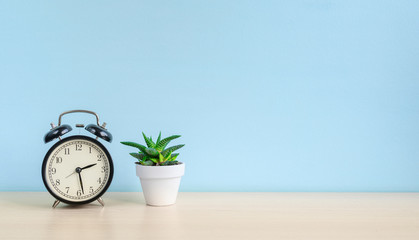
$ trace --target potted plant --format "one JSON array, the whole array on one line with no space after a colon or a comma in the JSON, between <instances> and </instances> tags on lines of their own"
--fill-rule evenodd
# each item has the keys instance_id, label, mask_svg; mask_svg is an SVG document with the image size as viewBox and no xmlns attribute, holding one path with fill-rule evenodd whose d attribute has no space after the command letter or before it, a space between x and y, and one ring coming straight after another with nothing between
<instances>
[{"instance_id":1,"label":"potted plant","mask_svg":"<svg viewBox=\"0 0 419 240\"><path fill-rule=\"evenodd\" d=\"M154 206L165 206L175 204L179 188L181 178L184 174L185 164L176 160L179 154L173 152L183 147L184 144L167 147L167 146L171 141L180 137L180 135L173 135L167 138L161 139L161 131L155 143L152 139L152 137L148 137L142 132L146 145L146 146L133 142L121 142L122 144L136 148L140 151L134 153L130 153L130 155L137 159L136 166L136 173L140 180L144 196L147 204Z\"/></svg>"}]
</instances>

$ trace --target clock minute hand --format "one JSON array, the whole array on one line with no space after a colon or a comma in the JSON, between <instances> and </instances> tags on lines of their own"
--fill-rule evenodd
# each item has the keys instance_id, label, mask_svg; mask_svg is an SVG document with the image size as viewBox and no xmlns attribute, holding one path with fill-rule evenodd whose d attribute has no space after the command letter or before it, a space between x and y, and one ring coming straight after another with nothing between
<instances>
[{"instance_id":1,"label":"clock minute hand","mask_svg":"<svg viewBox=\"0 0 419 240\"><path fill-rule=\"evenodd\" d=\"M96 162L95 164L91 164L80 169L82 170L92 167L98 164Z\"/></svg>"},{"instance_id":2,"label":"clock minute hand","mask_svg":"<svg viewBox=\"0 0 419 240\"><path fill-rule=\"evenodd\" d=\"M84 194L83 184L80 172L78 172L80 182L81 186L82 193Z\"/></svg>"}]
</instances>

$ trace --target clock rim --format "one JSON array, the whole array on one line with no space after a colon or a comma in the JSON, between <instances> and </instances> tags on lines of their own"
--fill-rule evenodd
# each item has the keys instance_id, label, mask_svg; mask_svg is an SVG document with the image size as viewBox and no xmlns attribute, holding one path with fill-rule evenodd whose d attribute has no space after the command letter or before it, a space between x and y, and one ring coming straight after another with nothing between
<instances>
[{"instance_id":1,"label":"clock rim","mask_svg":"<svg viewBox=\"0 0 419 240\"><path fill-rule=\"evenodd\" d=\"M87 136L81 135L73 135L75 136L70 136L59 141L52 146L50 148L46 154L43 161L41 172L43 182L46 188L51 195L55 198L60 201L68 204L77 205L86 204L94 201L98 199L106 192L110 185L112 181L114 172L113 162L110 154L104 145L95 139ZM48 160L53 151L57 148L57 146L69 141L73 140L77 139L90 141L97 145L103 150L106 155L108 159L110 172L109 173L108 181L104 187L101 192L100 192L93 198L83 201L77 201L77 202L64 199L55 193L48 185L46 177Z\"/></svg>"}]
</instances>

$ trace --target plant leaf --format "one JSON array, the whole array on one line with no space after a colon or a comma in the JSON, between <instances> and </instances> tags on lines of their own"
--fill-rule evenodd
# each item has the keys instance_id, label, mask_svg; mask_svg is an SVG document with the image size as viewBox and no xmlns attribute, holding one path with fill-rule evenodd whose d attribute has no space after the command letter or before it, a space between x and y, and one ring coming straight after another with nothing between
<instances>
[{"instance_id":1,"label":"plant leaf","mask_svg":"<svg viewBox=\"0 0 419 240\"><path fill-rule=\"evenodd\" d=\"M129 154L135 158L137 158L139 160L143 160L144 156L144 154L140 152L141 153L131 153Z\"/></svg>"},{"instance_id":2,"label":"plant leaf","mask_svg":"<svg viewBox=\"0 0 419 240\"><path fill-rule=\"evenodd\" d=\"M159 162L161 163L165 162L164 156L160 153L159 154Z\"/></svg>"},{"instance_id":3,"label":"plant leaf","mask_svg":"<svg viewBox=\"0 0 419 240\"><path fill-rule=\"evenodd\" d=\"M128 146L129 146L138 148L141 152L146 153L145 151L146 147L140 144L132 142L122 142L120 143Z\"/></svg>"},{"instance_id":4,"label":"plant leaf","mask_svg":"<svg viewBox=\"0 0 419 240\"><path fill-rule=\"evenodd\" d=\"M157 158L150 158L150 159L153 163L158 164L159 163Z\"/></svg>"},{"instance_id":5,"label":"plant leaf","mask_svg":"<svg viewBox=\"0 0 419 240\"><path fill-rule=\"evenodd\" d=\"M142 134L147 145L147 147L152 148L154 148L156 144L152 141L151 136L149 139L142 131Z\"/></svg>"},{"instance_id":6,"label":"plant leaf","mask_svg":"<svg viewBox=\"0 0 419 240\"><path fill-rule=\"evenodd\" d=\"M145 161L141 164L147 166L152 166L156 164L152 162L154 161L146 160L148 161Z\"/></svg>"},{"instance_id":7,"label":"plant leaf","mask_svg":"<svg viewBox=\"0 0 419 240\"><path fill-rule=\"evenodd\" d=\"M157 143L155 148L159 151L162 151L167 146L170 141L175 139L181 137L181 135L173 135L171 136L161 140L158 144Z\"/></svg>"},{"instance_id":8,"label":"plant leaf","mask_svg":"<svg viewBox=\"0 0 419 240\"><path fill-rule=\"evenodd\" d=\"M146 148L145 151L147 154L148 155L152 157L156 157L160 154L159 153L156 149L152 148Z\"/></svg>"},{"instance_id":9,"label":"plant leaf","mask_svg":"<svg viewBox=\"0 0 419 240\"><path fill-rule=\"evenodd\" d=\"M160 165L162 166L177 165L178 163L178 161L167 161L163 163Z\"/></svg>"},{"instance_id":10,"label":"plant leaf","mask_svg":"<svg viewBox=\"0 0 419 240\"><path fill-rule=\"evenodd\" d=\"M177 165L178 163L178 161L168 161L164 164L167 165Z\"/></svg>"},{"instance_id":11,"label":"plant leaf","mask_svg":"<svg viewBox=\"0 0 419 240\"><path fill-rule=\"evenodd\" d=\"M160 142L161 138L161 130L160 132L156 142L156 145Z\"/></svg>"},{"instance_id":12,"label":"plant leaf","mask_svg":"<svg viewBox=\"0 0 419 240\"><path fill-rule=\"evenodd\" d=\"M162 150L162 154L165 156L166 153L167 155L167 152L173 152L183 147L184 146L186 145L184 144L180 144L182 145L176 145L168 148L163 151Z\"/></svg>"},{"instance_id":13,"label":"plant leaf","mask_svg":"<svg viewBox=\"0 0 419 240\"><path fill-rule=\"evenodd\" d=\"M176 161L176 160L178 156L178 154L174 155L172 155L170 161Z\"/></svg>"},{"instance_id":14,"label":"plant leaf","mask_svg":"<svg viewBox=\"0 0 419 240\"><path fill-rule=\"evenodd\" d=\"M161 154L163 155L165 159L169 159L172 153L172 151L167 152L167 150L164 154L163 151Z\"/></svg>"}]
</instances>

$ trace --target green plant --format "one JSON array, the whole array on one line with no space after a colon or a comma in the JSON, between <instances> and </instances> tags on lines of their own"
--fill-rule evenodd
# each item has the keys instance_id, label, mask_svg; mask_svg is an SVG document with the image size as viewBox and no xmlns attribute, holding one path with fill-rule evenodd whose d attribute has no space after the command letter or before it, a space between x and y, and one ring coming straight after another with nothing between
<instances>
[{"instance_id":1,"label":"green plant","mask_svg":"<svg viewBox=\"0 0 419 240\"><path fill-rule=\"evenodd\" d=\"M183 147L184 144L174 146L166 148L169 143L173 140L182 136L178 135L173 135L167 138L161 139L161 132L160 132L156 142L153 141L151 136L147 137L143 132L142 134L146 143L147 147L143 145L133 142L122 142L120 143L129 146L134 147L140 150L138 153L130 153L130 155L137 159L139 164L147 166L157 166L174 165L178 164L177 158L179 154L173 152Z\"/></svg>"}]
</instances>

